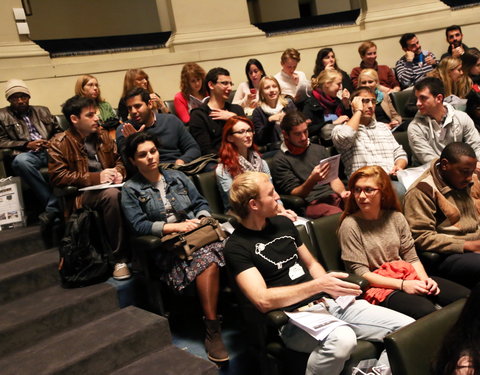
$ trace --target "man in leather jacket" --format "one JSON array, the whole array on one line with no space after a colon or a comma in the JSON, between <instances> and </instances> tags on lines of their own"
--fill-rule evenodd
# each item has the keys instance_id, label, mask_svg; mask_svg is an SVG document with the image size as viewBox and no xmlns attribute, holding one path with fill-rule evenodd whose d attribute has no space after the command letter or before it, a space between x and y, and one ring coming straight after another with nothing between
<instances>
[{"instance_id":1,"label":"man in leather jacket","mask_svg":"<svg viewBox=\"0 0 480 375\"><path fill-rule=\"evenodd\" d=\"M55 117L51 115L49 108L42 106L30 106L29 101L31 96L29 90L24 81L17 79L11 79L6 83L5 97L10 102L10 106L0 109L0 149L11 149L14 158L11 165L13 172L29 185L45 209L40 218L43 224L47 224L53 221L59 212L57 200L53 194L48 182L39 171L41 167L47 167L48 159L47 150L50 138L57 133L62 131Z\"/></svg>"}]
</instances>

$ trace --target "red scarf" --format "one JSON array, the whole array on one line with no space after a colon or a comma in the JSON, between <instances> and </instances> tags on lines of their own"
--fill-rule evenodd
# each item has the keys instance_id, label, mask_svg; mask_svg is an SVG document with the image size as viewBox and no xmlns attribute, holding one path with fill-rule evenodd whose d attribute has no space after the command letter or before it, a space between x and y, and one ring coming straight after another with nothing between
<instances>
[{"instance_id":1,"label":"red scarf","mask_svg":"<svg viewBox=\"0 0 480 375\"><path fill-rule=\"evenodd\" d=\"M341 101L337 98L333 98L316 89L312 91L315 98L316 98L320 105L320 106L324 108L324 114L335 114L339 117L343 115L343 109L339 102Z\"/></svg>"},{"instance_id":2,"label":"red scarf","mask_svg":"<svg viewBox=\"0 0 480 375\"><path fill-rule=\"evenodd\" d=\"M306 147L299 147L294 145L286 138L285 137L284 142L289 152L294 155L300 155L304 153L310 144L309 141Z\"/></svg>"}]
</instances>

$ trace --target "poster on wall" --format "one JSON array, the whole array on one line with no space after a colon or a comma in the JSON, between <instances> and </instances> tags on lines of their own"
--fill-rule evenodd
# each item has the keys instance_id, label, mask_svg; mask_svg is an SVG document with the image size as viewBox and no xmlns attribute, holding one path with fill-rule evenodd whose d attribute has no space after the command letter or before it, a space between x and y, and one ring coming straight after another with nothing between
<instances>
[{"instance_id":1,"label":"poster on wall","mask_svg":"<svg viewBox=\"0 0 480 375\"><path fill-rule=\"evenodd\" d=\"M21 194L20 183L20 177L7 177L9 178L0 179L0 230L11 228L19 226L23 226L24 222L23 201Z\"/></svg>"}]
</instances>

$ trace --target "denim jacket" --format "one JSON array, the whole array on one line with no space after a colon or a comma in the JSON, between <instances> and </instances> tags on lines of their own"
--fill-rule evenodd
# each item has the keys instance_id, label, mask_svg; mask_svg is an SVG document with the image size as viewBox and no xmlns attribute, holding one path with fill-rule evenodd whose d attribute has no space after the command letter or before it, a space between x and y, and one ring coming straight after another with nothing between
<instances>
[{"instance_id":1,"label":"denim jacket","mask_svg":"<svg viewBox=\"0 0 480 375\"><path fill-rule=\"evenodd\" d=\"M166 223L167 217L164 205L159 190L155 187L141 175L138 174L125 183L122 189L122 193L121 202L125 216L137 235L150 235L163 236L163 228ZM197 218L204 216L211 216L210 209L206 200L199 193L195 186L187 176L180 171L170 170L161 170L166 182L166 195L171 204L174 211L181 216L183 215L183 220Z\"/></svg>"}]
</instances>

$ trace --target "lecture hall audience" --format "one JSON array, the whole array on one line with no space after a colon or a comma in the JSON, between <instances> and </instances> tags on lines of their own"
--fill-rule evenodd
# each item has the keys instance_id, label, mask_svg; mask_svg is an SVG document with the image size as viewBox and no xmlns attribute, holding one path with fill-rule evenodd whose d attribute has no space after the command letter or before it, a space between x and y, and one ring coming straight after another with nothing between
<instances>
[{"instance_id":1,"label":"lecture hall audience","mask_svg":"<svg viewBox=\"0 0 480 375\"><path fill-rule=\"evenodd\" d=\"M35 171L45 164L48 147L50 180L54 186L74 185L80 187L106 182L121 183L127 175L116 149L125 150L124 160L132 165L135 175L119 190L114 188L83 193L72 203L76 209L86 204L103 212L108 237L114 251L114 277L121 280L129 278L128 252L119 201L121 193L123 212L136 235L151 234L159 236L176 231L184 232L195 228L200 217L211 215L209 206L189 178L175 168L193 162L202 156L214 158L206 170L215 169L218 187L226 212L232 207L228 197L233 181L246 172L258 172L259 196L251 197L242 223L255 214L266 223L273 214L283 215L294 221L298 214L284 208L276 192L300 197L305 200L304 216L311 219L343 212L338 234L342 249L342 257L348 270L366 278L373 287L366 295L367 300L418 318L465 295L479 280L480 265L475 253L480 252L479 211L480 186L474 172L480 169L480 51L464 45L461 27L453 24L444 31L450 47L439 62L431 51L424 51L415 33L406 33L399 38L404 54L396 63L395 70L377 63L377 45L372 41L365 41L357 48L362 62L349 75L339 68L333 48L322 48L317 53L311 82L297 69L301 52L291 47L281 54L281 71L274 76L267 75L261 61L250 57L245 66L246 79L233 94L234 85L228 69L216 67L207 73L195 62L186 63L181 70L180 90L173 99L176 115L168 115L168 106L153 89L148 76L143 69L127 69L117 113L102 97L98 80L88 73L77 78L74 96L63 105L63 112L71 128L62 134L54 116L45 107L29 106L30 91L22 80L8 80L5 95L11 106L0 110L0 147L14 149L13 169L38 193L45 211L40 217L46 224L59 215L58 204L45 180L21 171L21 160L35 158ZM224 266L223 243L213 243L194 253L194 260L186 261L161 253L156 260L162 279L178 292L195 281L205 317L206 347L209 358L217 362L228 361L228 353L222 341L217 305L220 268ZM403 185L394 180L396 172L408 166L407 154L391 133L403 121L389 97L402 89L412 89L418 111L408 128L408 138L415 164L430 164L405 195L403 216L392 186L402 195L405 191ZM473 354L477 348L465 346L453 352L450 367L458 375L464 367L479 367ZM333 153L342 153L342 172L351 177L347 190L338 176L325 184L332 165L319 162ZM417 255L416 251L440 253L439 276L429 277ZM452 95L467 100L465 114L444 100ZM117 129L116 144L99 125L119 124L119 117L123 122ZM258 215L257 207L267 210L266 200L271 208L268 215ZM402 268L395 274L381 273L387 269L391 272L394 265ZM265 159L273 154L268 151L276 151L269 167ZM262 156L257 146L267 151ZM145 205L145 199L155 204Z\"/></svg>"}]
</instances>

